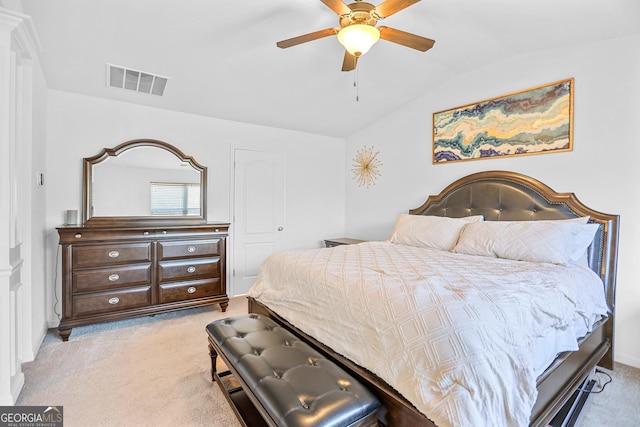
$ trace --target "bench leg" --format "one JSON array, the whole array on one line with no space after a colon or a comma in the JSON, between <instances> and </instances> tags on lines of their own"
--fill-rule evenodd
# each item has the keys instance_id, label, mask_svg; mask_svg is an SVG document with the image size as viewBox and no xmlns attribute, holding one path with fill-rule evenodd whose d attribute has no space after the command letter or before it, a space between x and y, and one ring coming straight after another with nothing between
<instances>
[{"instance_id":1,"label":"bench leg","mask_svg":"<svg viewBox=\"0 0 640 427\"><path fill-rule=\"evenodd\" d=\"M211 371L212 381L215 381L217 369L216 370L217 356L218 355L213 346L210 342L209 344L209 353L211 360L212 368L211 366Z\"/></svg>"}]
</instances>

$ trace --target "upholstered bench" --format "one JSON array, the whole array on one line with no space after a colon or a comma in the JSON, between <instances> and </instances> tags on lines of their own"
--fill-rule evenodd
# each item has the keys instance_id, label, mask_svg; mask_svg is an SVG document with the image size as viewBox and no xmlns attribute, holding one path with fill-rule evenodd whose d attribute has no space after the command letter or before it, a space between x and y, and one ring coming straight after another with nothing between
<instances>
[{"instance_id":1,"label":"upholstered bench","mask_svg":"<svg viewBox=\"0 0 640 427\"><path fill-rule=\"evenodd\" d=\"M376 414L380 404L374 395L346 372L302 341L291 332L265 316L254 314L247 314L215 321L206 326L209 339L209 347L212 365L212 379L218 383L243 425L296 426L312 427L377 426ZM227 366L229 371L218 372L216 365L218 354ZM234 378L238 384L232 385Z\"/></svg>"}]
</instances>

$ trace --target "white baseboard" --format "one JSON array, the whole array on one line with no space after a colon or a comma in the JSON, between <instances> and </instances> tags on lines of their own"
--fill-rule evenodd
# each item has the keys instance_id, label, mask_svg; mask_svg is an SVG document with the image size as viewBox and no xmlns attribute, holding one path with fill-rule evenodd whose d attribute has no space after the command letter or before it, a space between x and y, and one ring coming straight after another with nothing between
<instances>
[{"instance_id":1,"label":"white baseboard","mask_svg":"<svg viewBox=\"0 0 640 427\"><path fill-rule=\"evenodd\" d=\"M10 390L6 394L0 395L0 406L14 406L25 383L24 373L20 372L11 378Z\"/></svg>"},{"instance_id":2,"label":"white baseboard","mask_svg":"<svg viewBox=\"0 0 640 427\"><path fill-rule=\"evenodd\" d=\"M614 362L619 363L636 368L640 369L640 360L636 357L629 356L616 352L614 360Z\"/></svg>"}]
</instances>

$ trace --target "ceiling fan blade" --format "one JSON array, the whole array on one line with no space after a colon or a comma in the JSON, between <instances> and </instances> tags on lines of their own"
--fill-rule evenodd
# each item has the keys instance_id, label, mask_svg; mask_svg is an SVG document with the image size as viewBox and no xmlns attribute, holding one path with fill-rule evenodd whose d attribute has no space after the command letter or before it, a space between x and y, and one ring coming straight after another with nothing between
<instances>
[{"instance_id":1,"label":"ceiling fan blade","mask_svg":"<svg viewBox=\"0 0 640 427\"><path fill-rule=\"evenodd\" d=\"M283 48L283 49L307 42L337 34L339 30L336 28L330 28L321 30L307 34L280 41L276 43L278 47Z\"/></svg>"},{"instance_id":2,"label":"ceiling fan blade","mask_svg":"<svg viewBox=\"0 0 640 427\"><path fill-rule=\"evenodd\" d=\"M388 27L382 26L378 28L380 32L380 38L392 42L424 52L432 48L436 41L434 40L406 32Z\"/></svg>"},{"instance_id":3,"label":"ceiling fan blade","mask_svg":"<svg viewBox=\"0 0 640 427\"><path fill-rule=\"evenodd\" d=\"M375 7L375 11L380 18L385 18L390 16L420 1L421 0L387 0Z\"/></svg>"},{"instance_id":4,"label":"ceiling fan blade","mask_svg":"<svg viewBox=\"0 0 640 427\"><path fill-rule=\"evenodd\" d=\"M339 15L344 15L349 14L351 13L351 9L344 3L340 0L321 0L325 5L331 9L336 13Z\"/></svg>"},{"instance_id":5,"label":"ceiling fan blade","mask_svg":"<svg viewBox=\"0 0 640 427\"><path fill-rule=\"evenodd\" d=\"M345 49L345 53L342 67L342 71L351 71L355 69L357 64L357 60L358 58L356 56L352 55L347 51Z\"/></svg>"}]
</instances>

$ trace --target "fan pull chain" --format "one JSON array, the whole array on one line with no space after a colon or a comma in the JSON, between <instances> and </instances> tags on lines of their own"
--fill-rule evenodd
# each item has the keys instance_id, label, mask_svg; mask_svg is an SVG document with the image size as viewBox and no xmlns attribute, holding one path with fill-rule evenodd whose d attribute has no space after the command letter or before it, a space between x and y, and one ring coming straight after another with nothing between
<instances>
[{"instance_id":1,"label":"fan pull chain","mask_svg":"<svg viewBox=\"0 0 640 427\"><path fill-rule=\"evenodd\" d=\"M354 73L354 84L353 84L356 89L356 101L359 102L359 95L358 76L358 70L356 69Z\"/></svg>"}]
</instances>

